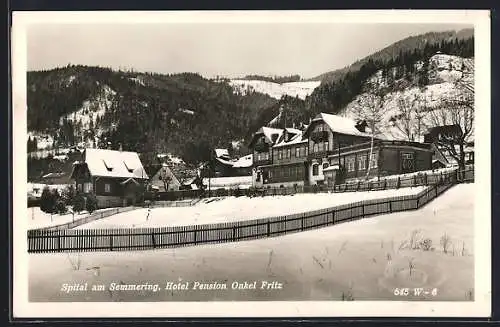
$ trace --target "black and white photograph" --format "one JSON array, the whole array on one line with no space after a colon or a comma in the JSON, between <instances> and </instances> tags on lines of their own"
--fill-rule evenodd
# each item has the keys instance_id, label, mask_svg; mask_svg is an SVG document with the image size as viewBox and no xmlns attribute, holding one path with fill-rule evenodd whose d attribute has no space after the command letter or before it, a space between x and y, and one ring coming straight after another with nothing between
<instances>
[{"instance_id":1,"label":"black and white photograph","mask_svg":"<svg viewBox=\"0 0 500 327\"><path fill-rule=\"evenodd\" d=\"M490 24L488 11L470 10L436 11L421 10L351 11L148 12L14 12L12 32L14 252L14 314L20 317L231 316L490 316L490 230Z\"/></svg>"}]
</instances>

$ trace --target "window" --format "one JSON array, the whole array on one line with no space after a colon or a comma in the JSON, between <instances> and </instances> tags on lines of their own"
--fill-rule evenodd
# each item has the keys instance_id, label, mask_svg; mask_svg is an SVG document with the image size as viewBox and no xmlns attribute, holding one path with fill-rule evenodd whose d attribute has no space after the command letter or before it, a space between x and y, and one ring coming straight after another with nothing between
<instances>
[{"instance_id":1,"label":"window","mask_svg":"<svg viewBox=\"0 0 500 327\"><path fill-rule=\"evenodd\" d=\"M105 166L108 171L112 171L113 169L113 167L110 161L103 160L103 162Z\"/></svg>"},{"instance_id":2,"label":"window","mask_svg":"<svg viewBox=\"0 0 500 327\"><path fill-rule=\"evenodd\" d=\"M261 174L262 176L261 172L258 172L256 176L256 181L259 182L261 181Z\"/></svg>"},{"instance_id":3,"label":"window","mask_svg":"<svg viewBox=\"0 0 500 327\"><path fill-rule=\"evenodd\" d=\"M83 184L83 191L84 193L88 193L92 192L92 183L88 182L87 182Z\"/></svg>"},{"instance_id":4,"label":"window","mask_svg":"<svg viewBox=\"0 0 500 327\"><path fill-rule=\"evenodd\" d=\"M323 142L319 142L318 145L319 145L319 149L318 149L320 152L324 151L324 143Z\"/></svg>"},{"instance_id":5,"label":"window","mask_svg":"<svg viewBox=\"0 0 500 327\"><path fill-rule=\"evenodd\" d=\"M347 166L347 171L349 172L351 172L355 171L355 159L354 157L350 157L345 159Z\"/></svg>"},{"instance_id":6,"label":"window","mask_svg":"<svg viewBox=\"0 0 500 327\"><path fill-rule=\"evenodd\" d=\"M83 184L77 184L77 190L80 192L82 192L83 188Z\"/></svg>"},{"instance_id":7,"label":"window","mask_svg":"<svg viewBox=\"0 0 500 327\"><path fill-rule=\"evenodd\" d=\"M401 156L402 164L402 168L404 172L410 172L414 170L414 159L413 161L414 156L413 153L402 153Z\"/></svg>"},{"instance_id":8,"label":"window","mask_svg":"<svg viewBox=\"0 0 500 327\"><path fill-rule=\"evenodd\" d=\"M287 148L286 151L287 151L286 156L286 158L291 158L291 148Z\"/></svg>"},{"instance_id":9,"label":"window","mask_svg":"<svg viewBox=\"0 0 500 327\"><path fill-rule=\"evenodd\" d=\"M314 143L313 148L313 152L318 152L319 151L319 147L318 143Z\"/></svg>"},{"instance_id":10,"label":"window","mask_svg":"<svg viewBox=\"0 0 500 327\"><path fill-rule=\"evenodd\" d=\"M257 161L261 161L261 155L259 152L257 155Z\"/></svg>"},{"instance_id":11,"label":"window","mask_svg":"<svg viewBox=\"0 0 500 327\"><path fill-rule=\"evenodd\" d=\"M362 155L358 157L358 169L361 170L365 170L366 168L366 163L367 159L365 155Z\"/></svg>"},{"instance_id":12,"label":"window","mask_svg":"<svg viewBox=\"0 0 500 327\"><path fill-rule=\"evenodd\" d=\"M322 169L325 169L329 167L329 163L328 162L324 162L326 163L323 163L322 167L324 168Z\"/></svg>"},{"instance_id":13,"label":"window","mask_svg":"<svg viewBox=\"0 0 500 327\"><path fill-rule=\"evenodd\" d=\"M313 171L313 176L318 176L319 174L319 166L318 164L314 164L312 167Z\"/></svg>"},{"instance_id":14,"label":"window","mask_svg":"<svg viewBox=\"0 0 500 327\"><path fill-rule=\"evenodd\" d=\"M105 183L104 186L104 192L106 193L110 193L111 191L111 184L107 183Z\"/></svg>"},{"instance_id":15,"label":"window","mask_svg":"<svg viewBox=\"0 0 500 327\"><path fill-rule=\"evenodd\" d=\"M298 159L301 155L301 149L300 147L296 147L295 150L295 155Z\"/></svg>"},{"instance_id":16,"label":"window","mask_svg":"<svg viewBox=\"0 0 500 327\"><path fill-rule=\"evenodd\" d=\"M281 149L279 150L278 151L278 159L282 159L283 157L283 153Z\"/></svg>"},{"instance_id":17,"label":"window","mask_svg":"<svg viewBox=\"0 0 500 327\"><path fill-rule=\"evenodd\" d=\"M325 151L328 151L329 149L329 143L327 140L324 144Z\"/></svg>"},{"instance_id":18,"label":"window","mask_svg":"<svg viewBox=\"0 0 500 327\"><path fill-rule=\"evenodd\" d=\"M370 168L377 168L378 166L378 157L377 153L372 153L372 157L370 163Z\"/></svg>"}]
</instances>

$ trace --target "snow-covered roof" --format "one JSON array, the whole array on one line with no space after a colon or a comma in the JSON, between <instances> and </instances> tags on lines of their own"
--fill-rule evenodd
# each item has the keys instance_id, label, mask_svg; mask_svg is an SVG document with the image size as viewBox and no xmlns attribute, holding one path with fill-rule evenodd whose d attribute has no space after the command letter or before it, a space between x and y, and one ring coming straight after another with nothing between
<instances>
[{"instance_id":1,"label":"snow-covered roof","mask_svg":"<svg viewBox=\"0 0 500 327\"><path fill-rule=\"evenodd\" d=\"M309 140L303 138L303 132L299 130L297 130L299 133L295 135L288 141L287 141L283 139L281 140L274 146L272 147L278 148L276 147L281 147L296 144L305 143Z\"/></svg>"},{"instance_id":2,"label":"snow-covered roof","mask_svg":"<svg viewBox=\"0 0 500 327\"><path fill-rule=\"evenodd\" d=\"M339 170L339 166L337 165L334 165L330 166L326 168L323 169L323 172L328 171L335 170Z\"/></svg>"},{"instance_id":3,"label":"snow-covered roof","mask_svg":"<svg viewBox=\"0 0 500 327\"><path fill-rule=\"evenodd\" d=\"M262 127L261 130L258 131L261 132L270 140L272 140L272 135L275 134L279 138L283 132L283 131L284 130L275 128L267 127Z\"/></svg>"},{"instance_id":4,"label":"snow-covered roof","mask_svg":"<svg viewBox=\"0 0 500 327\"><path fill-rule=\"evenodd\" d=\"M355 127L356 123L355 121L346 117L324 113L320 113L311 121L324 121L329 127L332 131L341 134L352 135L370 137L370 134L361 132Z\"/></svg>"},{"instance_id":5,"label":"snow-covered roof","mask_svg":"<svg viewBox=\"0 0 500 327\"><path fill-rule=\"evenodd\" d=\"M228 149L215 149L216 158L217 157L222 157L224 156L229 157L229 154Z\"/></svg>"},{"instance_id":6,"label":"snow-covered roof","mask_svg":"<svg viewBox=\"0 0 500 327\"><path fill-rule=\"evenodd\" d=\"M253 163L253 154L249 154L234 161L233 166L235 168L244 168L251 167Z\"/></svg>"},{"instance_id":7,"label":"snow-covered roof","mask_svg":"<svg viewBox=\"0 0 500 327\"><path fill-rule=\"evenodd\" d=\"M127 178L142 178L147 179L148 177L140 160L139 155L135 152L119 151L103 149L97 149L87 148L85 151L85 161L92 176L97 176Z\"/></svg>"},{"instance_id":8,"label":"snow-covered roof","mask_svg":"<svg viewBox=\"0 0 500 327\"><path fill-rule=\"evenodd\" d=\"M227 166L231 166L234 168L244 168L251 167L253 163L253 155L251 154L246 156L245 156L235 160L229 160L222 158L216 158L216 160Z\"/></svg>"}]
</instances>

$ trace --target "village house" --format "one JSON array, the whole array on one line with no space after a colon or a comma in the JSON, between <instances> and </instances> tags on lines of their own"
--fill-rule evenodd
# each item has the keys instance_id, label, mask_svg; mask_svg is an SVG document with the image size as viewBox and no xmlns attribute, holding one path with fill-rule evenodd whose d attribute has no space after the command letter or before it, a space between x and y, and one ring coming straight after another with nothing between
<instances>
[{"instance_id":1,"label":"village house","mask_svg":"<svg viewBox=\"0 0 500 327\"><path fill-rule=\"evenodd\" d=\"M153 191L162 192L167 192L184 190L197 189L201 183L198 174L197 170L189 167L184 163L163 162L163 163L156 164L146 167L146 171L151 177L148 184L150 189Z\"/></svg>"},{"instance_id":2,"label":"village house","mask_svg":"<svg viewBox=\"0 0 500 327\"><path fill-rule=\"evenodd\" d=\"M70 178L75 181L77 191L82 192L87 194L91 193L95 195L97 199L99 208L118 206L134 205L137 201L148 179L148 176L136 152L119 151L111 150L86 148L83 154L83 161L78 161L73 164L73 169Z\"/></svg>"},{"instance_id":3,"label":"village house","mask_svg":"<svg viewBox=\"0 0 500 327\"><path fill-rule=\"evenodd\" d=\"M329 114L319 113L310 123L304 131L289 128L281 129L273 129L264 127L257 131L251 141L250 146L254 152L254 187L280 187L302 185L331 185L365 177L370 164L370 176L384 176L432 169L432 151L430 143L424 143L401 141L396 141L374 138L372 154L370 162L371 135L365 131L366 124L360 124L348 118Z\"/></svg>"}]
</instances>

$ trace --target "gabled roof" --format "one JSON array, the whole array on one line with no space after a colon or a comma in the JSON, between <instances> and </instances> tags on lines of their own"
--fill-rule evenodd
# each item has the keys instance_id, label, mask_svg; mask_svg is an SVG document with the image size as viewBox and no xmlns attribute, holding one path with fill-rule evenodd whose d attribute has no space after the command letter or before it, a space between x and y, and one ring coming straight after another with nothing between
<instances>
[{"instance_id":1,"label":"gabled roof","mask_svg":"<svg viewBox=\"0 0 500 327\"><path fill-rule=\"evenodd\" d=\"M231 160L223 158L216 158L216 160L225 165L228 166L235 168L247 168L252 166L253 162L253 156L254 155L250 154L245 156L238 159Z\"/></svg>"},{"instance_id":2,"label":"gabled roof","mask_svg":"<svg viewBox=\"0 0 500 327\"><path fill-rule=\"evenodd\" d=\"M372 136L368 133L360 132L356 127L356 122L350 118L344 117L337 115L328 114L324 113L320 113L314 118L305 131L306 136L314 122L320 121L324 121L333 132L341 134L359 136L368 137Z\"/></svg>"},{"instance_id":3,"label":"gabled roof","mask_svg":"<svg viewBox=\"0 0 500 327\"><path fill-rule=\"evenodd\" d=\"M283 147L284 146L296 144L305 143L308 141L307 139L303 137L303 132L299 130L295 130L299 132L300 133L294 134L287 142L284 138L280 138L279 142L274 145L273 148Z\"/></svg>"},{"instance_id":4,"label":"gabled roof","mask_svg":"<svg viewBox=\"0 0 500 327\"><path fill-rule=\"evenodd\" d=\"M148 176L136 152L118 151L114 150L85 148L84 160L88 168L91 175L96 176L108 177L127 178L147 179Z\"/></svg>"}]
</instances>

